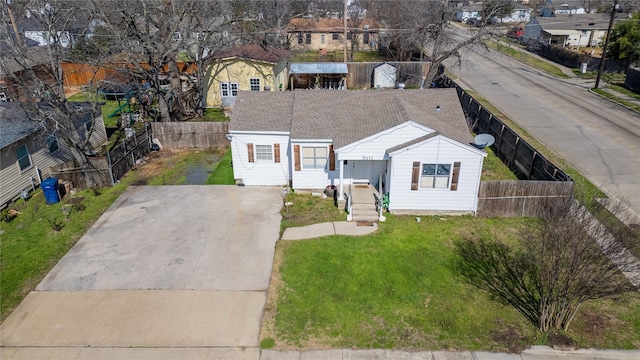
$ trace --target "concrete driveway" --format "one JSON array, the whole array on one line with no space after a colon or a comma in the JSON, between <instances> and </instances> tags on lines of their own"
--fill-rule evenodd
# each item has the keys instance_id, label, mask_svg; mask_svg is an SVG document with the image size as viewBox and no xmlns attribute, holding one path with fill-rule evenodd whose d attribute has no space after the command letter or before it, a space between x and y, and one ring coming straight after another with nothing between
<instances>
[{"instance_id":1,"label":"concrete driveway","mask_svg":"<svg viewBox=\"0 0 640 360\"><path fill-rule=\"evenodd\" d=\"M281 188L218 186L146 186L129 188L55 267L2 325L2 358L33 358L35 350L44 358L49 354L71 351L76 357L77 347L88 347L77 355L82 359L100 355L88 348L101 348L104 354L123 348L172 348L171 354L184 358L234 353L233 358L256 360L259 356L258 341L261 317L271 274L275 243L279 236L281 197Z\"/></svg>"}]
</instances>

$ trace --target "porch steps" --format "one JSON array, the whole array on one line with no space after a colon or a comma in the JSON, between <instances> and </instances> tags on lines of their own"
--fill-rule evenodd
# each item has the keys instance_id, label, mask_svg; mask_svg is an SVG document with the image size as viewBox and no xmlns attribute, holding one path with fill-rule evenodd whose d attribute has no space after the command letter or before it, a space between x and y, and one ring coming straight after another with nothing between
<instances>
[{"instance_id":1,"label":"porch steps","mask_svg":"<svg viewBox=\"0 0 640 360\"><path fill-rule=\"evenodd\" d=\"M377 222L379 215L376 209L376 190L370 186L358 186L352 188L352 221L358 221Z\"/></svg>"},{"instance_id":2,"label":"porch steps","mask_svg":"<svg viewBox=\"0 0 640 360\"><path fill-rule=\"evenodd\" d=\"M375 205L367 204L354 204L352 207L352 221L366 221L377 222L379 214L376 210Z\"/></svg>"}]
</instances>

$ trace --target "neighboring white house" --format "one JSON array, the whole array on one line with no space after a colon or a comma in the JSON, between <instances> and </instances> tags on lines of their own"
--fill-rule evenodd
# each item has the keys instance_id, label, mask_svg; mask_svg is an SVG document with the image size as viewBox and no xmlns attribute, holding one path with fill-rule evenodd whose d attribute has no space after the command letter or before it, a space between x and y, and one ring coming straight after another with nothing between
<instances>
[{"instance_id":1,"label":"neighboring white house","mask_svg":"<svg viewBox=\"0 0 640 360\"><path fill-rule=\"evenodd\" d=\"M524 40L538 40L547 44L551 45L555 44L561 46L587 46L592 47L596 46L602 42L607 31L609 20L609 15L605 14L586 14L584 15L557 15L554 17L533 17L525 27L525 31L523 36Z\"/></svg>"},{"instance_id":2,"label":"neighboring white house","mask_svg":"<svg viewBox=\"0 0 640 360\"><path fill-rule=\"evenodd\" d=\"M417 213L432 212L461 213L475 213L478 201L477 196L485 152L469 144L473 141L455 89L430 89L422 90L333 91L327 90L300 90L289 92L239 92L229 126L234 176L237 182L247 185L290 185L293 189L322 190L329 185L336 186L339 201L348 193L349 184L371 184L389 194L391 212Z\"/></svg>"},{"instance_id":3,"label":"neighboring white house","mask_svg":"<svg viewBox=\"0 0 640 360\"><path fill-rule=\"evenodd\" d=\"M525 22L530 20L531 9L527 7L516 7L510 14L505 16L501 18L495 16L491 18L492 22L495 23L504 22L502 23L519 22ZM469 19L476 18L482 19L483 13L482 4L472 4L461 8L456 11L456 20L462 22L467 22Z\"/></svg>"}]
</instances>

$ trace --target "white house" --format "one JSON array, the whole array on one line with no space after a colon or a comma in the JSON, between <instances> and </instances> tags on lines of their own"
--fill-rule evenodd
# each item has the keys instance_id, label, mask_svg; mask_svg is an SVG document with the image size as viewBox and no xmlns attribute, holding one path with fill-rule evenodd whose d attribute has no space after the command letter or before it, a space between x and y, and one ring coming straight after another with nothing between
<instances>
[{"instance_id":1,"label":"white house","mask_svg":"<svg viewBox=\"0 0 640 360\"><path fill-rule=\"evenodd\" d=\"M399 213L475 213L477 206L477 195L485 152L471 145L473 139L469 130L455 89L430 89L426 90L368 90L356 91L300 90L289 92L239 92L229 126L234 176L237 182L247 185L290 185L293 189L322 190L331 185L335 186L340 201L348 197L351 186L367 184L388 194L390 200L389 211Z\"/></svg>"},{"instance_id":2,"label":"white house","mask_svg":"<svg viewBox=\"0 0 640 360\"><path fill-rule=\"evenodd\" d=\"M607 31L609 22L609 15L605 14L587 14L583 15L557 15L554 17L533 17L525 27L525 31L523 37L526 40L537 40L550 45L569 46L586 46L593 47L602 43Z\"/></svg>"}]
</instances>

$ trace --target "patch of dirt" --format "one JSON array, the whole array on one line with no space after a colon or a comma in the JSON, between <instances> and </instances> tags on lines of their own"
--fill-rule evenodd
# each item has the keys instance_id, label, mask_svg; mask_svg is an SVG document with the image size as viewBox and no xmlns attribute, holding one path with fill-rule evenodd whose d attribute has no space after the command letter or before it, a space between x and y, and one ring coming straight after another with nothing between
<instances>
[{"instance_id":1,"label":"patch of dirt","mask_svg":"<svg viewBox=\"0 0 640 360\"><path fill-rule=\"evenodd\" d=\"M519 329L515 326L507 324L500 320L496 320L497 328L491 335L492 340L503 347L507 349L512 353L520 353L527 348L528 344L526 342L524 335L520 333Z\"/></svg>"},{"instance_id":2,"label":"patch of dirt","mask_svg":"<svg viewBox=\"0 0 640 360\"><path fill-rule=\"evenodd\" d=\"M193 151L194 150L182 149L166 149L166 148L156 152L151 152L143 158L143 163L138 166L136 170L129 172L135 174L136 179L130 184L134 186L141 186L146 185L149 179L162 173L166 168L171 166L177 162L182 157Z\"/></svg>"},{"instance_id":3,"label":"patch of dirt","mask_svg":"<svg viewBox=\"0 0 640 360\"><path fill-rule=\"evenodd\" d=\"M573 350L577 348L576 342L568 336L564 334L555 332L549 332L548 337L549 343L554 349L563 350Z\"/></svg>"}]
</instances>

